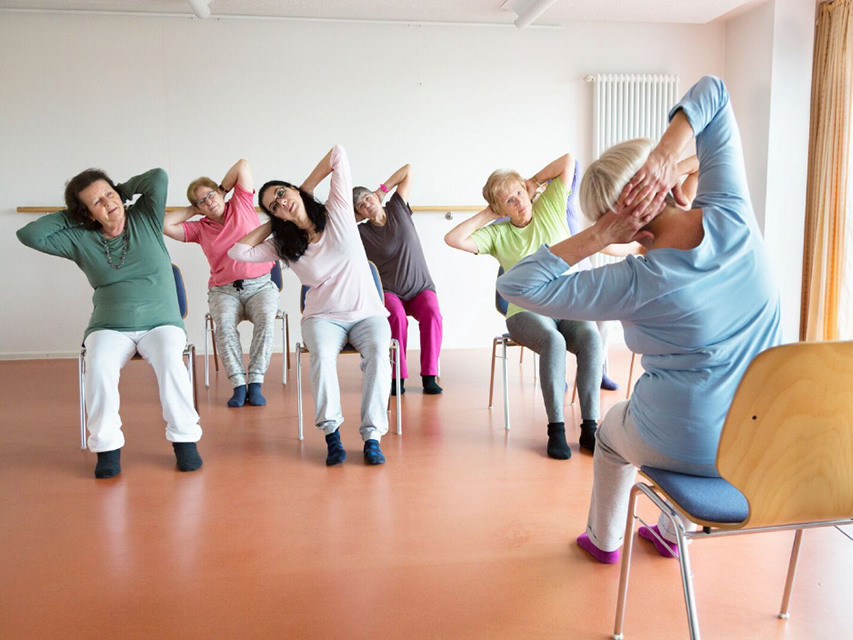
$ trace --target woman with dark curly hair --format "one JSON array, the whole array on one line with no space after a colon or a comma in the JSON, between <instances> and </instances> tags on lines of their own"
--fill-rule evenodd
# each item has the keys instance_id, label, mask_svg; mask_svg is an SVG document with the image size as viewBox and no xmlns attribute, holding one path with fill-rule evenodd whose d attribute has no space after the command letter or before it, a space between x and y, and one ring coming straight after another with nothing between
<instances>
[{"instance_id":1,"label":"woman with dark curly hair","mask_svg":"<svg viewBox=\"0 0 853 640\"><path fill-rule=\"evenodd\" d=\"M202 433L193 403L191 386L182 356L187 339L179 310L170 258L161 235L169 180L163 169L153 169L116 186L102 170L90 169L70 179L65 190L66 210L47 215L18 230L17 236L23 244L39 251L74 261L84 273L94 289L92 315L84 336L86 352L86 408L88 412L89 449L98 454L95 477L108 478L120 474L120 453L125 441L121 430L118 383L121 369L137 352L152 365L157 377L168 441L172 441L180 471L193 471L203 466L196 445ZM137 194L141 196L135 204L125 207L124 203Z\"/></svg>"},{"instance_id":2,"label":"woman with dark curly hair","mask_svg":"<svg viewBox=\"0 0 853 640\"><path fill-rule=\"evenodd\" d=\"M361 353L364 376L361 409L361 429L365 460L369 464L382 464L385 460L378 443L388 428L386 406L390 391L390 365L388 354L391 337L387 311L379 297L356 226L352 202L352 181L349 164L343 147L335 146L320 162L301 186L277 180L268 182L259 190L258 202L271 220L243 237L228 253L233 260L249 262L263 262L281 258L310 289L306 296L302 324L303 338L310 352L311 383L315 399L315 423L324 433L328 448L327 465L341 464L347 457L340 440L339 427L343 421L336 367L337 354L348 342ZM317 185L331 174L329 198L324 205L312 196Z\"/></svg>"}]
</instances>

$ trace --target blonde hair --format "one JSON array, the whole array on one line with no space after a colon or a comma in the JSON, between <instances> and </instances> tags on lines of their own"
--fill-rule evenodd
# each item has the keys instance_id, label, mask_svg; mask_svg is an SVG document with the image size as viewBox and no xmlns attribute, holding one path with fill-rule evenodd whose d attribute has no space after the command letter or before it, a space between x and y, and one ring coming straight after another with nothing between
<instances>
[{"instance_id":1,"label":"blonde hair","mask_svg":"<svg viewBox=\"0 0 853 640\"><path fill-rule=\"evenodd\" d=\"M497 213L504 213L501 207L500 194L509 185L515 182L520 183L524 188L525 184L525 180L520 174L515 171L500 169L493 172L489 177L482 190L482 195L492 209Z\"/></svg>"},{"instance_id":2,"label":"blonde hair","mask_svg":"<svg viewBox=\"0 0 853 640\"><path fill-rule=\"evenodd\" d=\"M585 171L579 190L580 203L585 216L594 223L605 213L614 206L623 188L643 165L654 146L653 142L646 138L637 138L620 143L609 148L594 162Z\"/></svg>"},{"instance_id":3,"label":"blonde hair","mask_svg":"<svg viewBox=\"0 0 853 640\"><path fill-rule=\"evenodd\" d=\"M194 206L198 198L195 193L197 188L202 187L207 187L214 191L218 191L219 187L210 177L203 176L191 182L187 189L186 195L190 204Z\"/></svg>"}]
</instances>

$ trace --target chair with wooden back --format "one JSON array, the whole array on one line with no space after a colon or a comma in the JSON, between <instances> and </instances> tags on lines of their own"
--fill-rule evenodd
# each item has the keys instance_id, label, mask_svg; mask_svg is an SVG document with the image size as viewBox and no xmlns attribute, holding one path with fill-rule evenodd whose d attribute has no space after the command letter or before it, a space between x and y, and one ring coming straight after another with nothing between
<instances>
[{"instance_id":1,"label":"chair with wooden back","mask_svg":"<svg viewBox=\"0 0 853 640\"><path fill-rule=\"evenodd\" d=\"M721 435L716 462L721 478L699 478L646 467L640 471L651 483L639 482L631 490L614 638L622 638L636 501L640 492L649 497L673 523L675 528L691 639L700 638L686 541L720 536L796 529L779 618L786 618L804 529L853 524L853 342L792 343L759 353L748 368L736 392ZM687 532L676 513L703 527L700 531Z\"/></svg>"}]
</instances>

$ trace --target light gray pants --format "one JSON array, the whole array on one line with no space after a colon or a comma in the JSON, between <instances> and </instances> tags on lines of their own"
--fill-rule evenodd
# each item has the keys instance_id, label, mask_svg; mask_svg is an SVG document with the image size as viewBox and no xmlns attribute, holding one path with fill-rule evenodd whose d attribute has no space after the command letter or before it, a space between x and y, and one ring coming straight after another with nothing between
<instances>
[{"instance_id":1,"label":"light gray pants","mask_svg":"<svg viewBox=\"0 0 853 640\"><path fill-rule=\"evenodd\" d=\"M674 459L654 449L638 434L630 414L630 399L613 406L599 426L594 456L594 481L587 528L588 535L598 548L605 551L614 551L623 544L630 490L635 481L636 468L645 465L695 476L718 477L715 466L695 464ZM673 542L677 539L670 519L661 515L658 524L663 537ZM689 530L693 525L684 521L685 528Z\"/></svg>"},{"instance_id":2,"label":"light gray pants","mask_svg":"<svg viewBox=\"0 0 853 640\"><path fill-rule=\"evenodd\" d=\"M520 312L507 319L506 324L512 339L540 355L539 373L546 411L549 422L564 422L563 408L566 389L566 377L565 354L567 350L576 355L578 393L582 417L586 420L598 420L600 416L600 389L603 361L603 352L599 335L594 322L552 319L530 312Z\"/></svg>"},{"instance_id":3,"label":"light gray pants","mask_svg":"<svg viewBox=\"0 0 853 640\"><path fill-rule=\"evenodd\" d=\"M341 408L340 391L337 373L337 356L348 343L360 353L363 376L360 431L363 441L371 439L379 440L389 430L386 408L390 393L391 371L389 352L391 332L387 318L378 315L356 322L342 322L319 318L304 319L302 323L302 335L310 353L310 373L315 405L315 425L327 435L337 430L344 420Z\"/></svg>"},{"instance_id":4,"label":"light gray pants","mask_svg":"<svg viewBox=\"0 0 853 640\"><path fill-rule=\"evenodd\" d=\"M225 285L211 287L208 292L209 310L215 324L217 350L232 386L236 387L246 385L246 373L243 363L241 342L237 326L242 320L248 320L254 324L251 344L248 377L248 383L262 383L269 363L274 343L275 318L278 308L279 291L268 274L255 278L242 280L242 289L238 290L233 283Z\"/></svg>"}]
</instances>

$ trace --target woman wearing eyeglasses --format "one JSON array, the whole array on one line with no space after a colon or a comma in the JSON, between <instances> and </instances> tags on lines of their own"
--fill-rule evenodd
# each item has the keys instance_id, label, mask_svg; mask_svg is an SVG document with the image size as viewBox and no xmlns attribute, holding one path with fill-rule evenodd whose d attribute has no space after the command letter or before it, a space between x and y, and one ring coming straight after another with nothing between
<instances>
[{"instance_id":1,"label":"woman wearing eyeglasses","mask_svg":"<svg viewBox=\"0 0 853 640\"><path fill-rule=\"evenodd\" d=\"M261 406L267 404L262 392L262 385L269 363L274 341L274 324L278 306L279 290L270 277L273 261L249 264L229 259L227 252L235 242L258 225L258 216L253 203L253 177L248 162L242 159L231 167L219 185L207 177L201 177L190 183L186 193L191 206L165 214L163 233L178 242L194 242L200 244L210 264L208 299L210 312L216 328L215 336L217 350L233 388L233 395L227 402L227 407L241 407L248 401L249 405ZM253 325L248 374L244 366L242 348L237 326L243 320L249 320ZM225 202L224 195L233 190L231 198ZM201 214L202 220L190 221L193 216Z\"/></svg>"},{"instance_id":2,"label":"woman wearing eyeglasses","mask_svg":"<svg viewBox=\"0 0 853 640\"><path fill-rule=\"evenodd\" d=\"M302 335L310 353L311 382L315 400L315 425L324 432L328 450L326 465L335 465L345 461L346 453L341 443L339 428L343 421L336 367L337 354L348 342L361 353L363 376L360 431L364 445L365 462L375 465L386 462L378 443L388 428L386 404L389 397L391 371L388 353L391 338L387 312L377 291L355 221L352 199L352 178L346 153L342 147L334 146L299 187L287 182L276 180L268 182L260 189L258 199L261 207L270 217L270 221L243 237L227 254L233 259L248 262L262 262L282 258L308 288L302 322ZM313 191L320 182L331 175L329 196L324 205L313 197Z\"/></svg>"}]
</instances>

